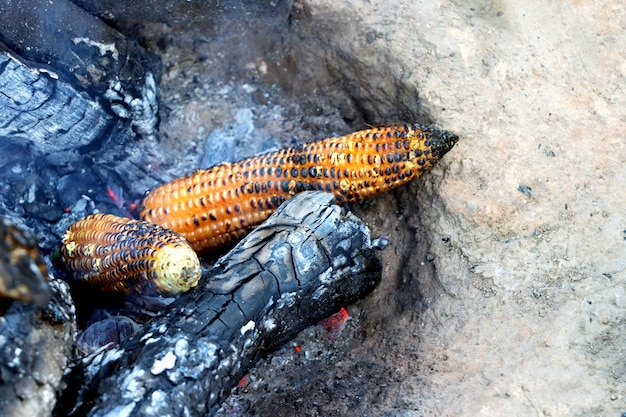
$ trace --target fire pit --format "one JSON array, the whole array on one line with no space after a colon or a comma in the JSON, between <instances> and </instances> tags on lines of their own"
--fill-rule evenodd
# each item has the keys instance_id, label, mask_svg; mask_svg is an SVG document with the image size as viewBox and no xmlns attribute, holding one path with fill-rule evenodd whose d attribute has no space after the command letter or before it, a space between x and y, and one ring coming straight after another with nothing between
<instances>
[{"instance_id":1,"label":"fire pit","mask_svg":"<svg viewBox=\"0 0 626 417\"><path fill-rule=\"evenodd\" d=\"M127 217L137 216L138 204L146 191L193 170L368 127L408 121L433 122L420 106L416 87L405 85L394 75L383 85L366 85L368 66L343 55L341 50L325 50L323 37L313 36L307 21L312 13L324 13L305 4L291 2L231 3L162 2L163 7L148 7L141 1L123 5L86 1L43 3L14 2L1 8L7 18L0 28L5 53L0 58L0 87L5 94L0 135L0 214L35 231L42 253L53 257L67 226L95 210ZM246 415L273 409L272 401L245 397L245 392L263 389L277 392L276 401L282 401L283 392L303 391L288 404L327 413L326 405L318 405L321 395L330 405L335 397L370 398L370 386L356 387L355 377L369 379L385 370L367 359L348 361L345 351L357 353L367 345L368 323L380 323L368 306L355 306L333 320L307 330L267 361L264 376L254 372L240 381L238 391L217 414ZM392 242L393 253L383 256L383 262L401 274L390 286L402 286L419 269L425 283L434 271L433 259L414 231L399 225L417 190L424 188L418 183L351 207L369 226ZM88 414L98 388L87 387L88 404L75 409L67 395L87 378L79 372L66 381L66 397L56 413ZM57 319L71 345L73 313L71 308ZM69 303L64 284L54 281L53 296ZM118 353L99 353L100 365L112 367ZM215 412L219 403L212 402L207 408L197 407L197 413ZM260 348L255 361L280 345ZM331 372L337 379L322 386L320 381ZM359 297L372 289L376 279L370 279ZM79 332L88 320L79 310ZM306 385L312 383L316 394L306 397ZM416 294L411 302L422 302L429 294ZM41 14L59 17L52 26ZM373 43L378 35L373 30L364 41ZM319 320L323 315L312 315L306 324ZM112 379L103 386L115 386L122 382ZM296 376L302 366L310 376ZM409 259L409 247L420 255ZM121 361L130 367L134 362L124 357ZM438 291L425 285L422 292ZM154 321L155 332L164 322ZM27 21L38 30L27 30ZM281 384L291 387L282 392Z\"/></svg>"}]
</instances>

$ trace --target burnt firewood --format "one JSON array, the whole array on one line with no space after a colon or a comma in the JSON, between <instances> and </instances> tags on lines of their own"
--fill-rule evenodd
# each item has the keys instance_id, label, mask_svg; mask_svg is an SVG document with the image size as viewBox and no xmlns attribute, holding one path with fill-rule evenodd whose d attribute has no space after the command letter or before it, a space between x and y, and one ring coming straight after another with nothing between
<instances>
[{"instance_id":1,"label":"burnt firewood","mask_svg":"<svg viewBox=\"0 0 626 417\"><path fill-rule=\"evenodd\" d=\"M124 415L129 416L197 416L212 415L229 392L257 361L292 338L301 330L364 296L373 290L381 279L381 265L372 248L368 229L358 218L335 204L332 195L316 192L307 192L298 195L280 207L278 211L210 269L205 271L198 287L168 306L161 316L148 323L141 332L115 348L77 364L72 373L62 406L57 411L57 415L86 416Z\"/></svg>"},{"instance_id":2,"label":"burnt firewood","mask_svg":"<svg viewBox=\"0 0 626 417\"><path fill-rule=\"evenodd\" d=\"M74 307L69 294L67 283L51 277L49 283L51 295L50 301L44 306L14 300L0 319L0 415L4 417L49 417L56 403L57 394L61 389L62 377L72 355L75 336L75 322Z\"/></svg>"},{"instance_id":3,"label":"burnt firewood","mask_svg":"<svg viewBox=\"0 0 626 417\"><path fill-rule=\"evenodd\" d=\"M145 153L137 150L141 143L130 127L131 122L112 115L97 97L93 97L61 76L50 66L35 65L29 61L25 61L13 51L3 49L0 43L0 190L0 214L22 217L40 238L40 247L48 252L57 246L63 229L74 219L94 210L98 195L104 196L109 182L130 187L137 197L148 187L142 181L149 181L149 173L143 160ZM127 183L122 182L121 178L128 179Z\"/></svg>"},{"instance_id":4,"label":"burnt firewood","mask_svg":"<svg viewBox=\"0 0 626 417\"><path fill-rule=\"evenodd\" d=\"M48 417L55 405L57 394L60 390L62 376L70 360L73 349L75 334L74 306L66 283L48 276L47 268L36 246L37 240L35 236L12 219L0 216L0 417Z\"/></svg>"},{"instance_id":5,"label":"burnt firewood","mask_svg":"<svg viewBox=\"0 0 626 417\"><path fill-rule=\"evenodd\" d=\"M5 53L0 52L0 137L2 137L0 165L21 154L8 149L12 146L29 146L22 151L37 154L54 154L63 159L64 153L89 145L103 136L112 123L112 117L98 104L85 95L80 93L70 84L54 78L49 72L29 68Z\"/></svg>"},{"instance_id":6,"label":"burnt firewood","mask_svg":"<svg viewBox=\"0 0 626 417\"><path fill-rule=\"evenodd\" d=\"M56 229L64 229L71 220L59 225L63 215L84 196L92 198L100 190L105 190L107 178L116 178L115 169L124 172L125 177L140 183L138 179L146 177L145 169L138 168L132 170L130 155L139 154L128 145L135 136L131 131L129 123L110 115L99 102L82 93L69 83L57 78L49 72L27 66L14 58L14 53L0 52L0 214L19 218L40 237L40 247L48 251L58 246L59 237L63 234Z\"/></svg>"},{"instance_id":7,"label":"burnt firewood","mask_svg":"<svg viewBox=\"0 0 626 417\"><path fill-rule=\"evenodd\" d=\"M59 77L75 86L76 90L86 92L95 100L106 98L109 107L117 116L130 119L136 132L143 135L154 135L157 127L157 105L155 76L160 68L157 58L145 52L136 41L127 38L117 31L68 0L0 0L0 41L28 66L39 72L46 72L54 77Z\"/></svg>"}]
</instances>

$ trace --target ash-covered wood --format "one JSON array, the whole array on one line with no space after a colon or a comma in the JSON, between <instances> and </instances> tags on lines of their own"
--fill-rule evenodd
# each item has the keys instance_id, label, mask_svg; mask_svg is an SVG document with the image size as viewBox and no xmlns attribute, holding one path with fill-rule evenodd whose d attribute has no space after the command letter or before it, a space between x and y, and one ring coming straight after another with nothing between
<instances>
[{"instance_id":1,"label":"ash-covered wood","mask_svg":"<svg viewBox=\"0 0 626 417\"><path fill-rule=\"evenodd\" d=\"M70 223L71 218L59 225L63 215L85 196L92 199L97 193L104 194L106 183L119 177L113 171L118 170L128 177L146 177L145 169L132 169L129 145L134 137L127 121L122 121L109 114L98 101L81 92L71 83L56 78L49 72L27 66L16 59L14 53L0 52L0 214L22 219L40 238L42 247L49 251L57 245L63 229ZM77 218L88 209L83 203L84 209L76 213ZM145 166L138 162L137 167Z\"/></svg>"},{"instance_id":2,"label":"ash-covered wood","mask_svg":"<svg viewBox=\"0 0 626 417\"><path fill-rule=\"evenodd\" d=\"M0 134L3 138L1 148L5 152L0 161L18 156L10 151L10 145L17 146L23 143L29 145L31 152L62 155L64 151L72 150L89 145L102 136L111 123L113 118L97 103L84 94L80 94L71 84L54 78L49 72L29 68L5 53L0 53Z\"/></svg>"},{"instance_id":3,"label":"ash-covered wood","mask_svg":"<svg viewBox=\"0 0 626 417\"><path fill-rule=\"evenodd\" d=\"M81 90L86 91L96 100L106 99L111 109L117 116L131 119L135 129L139 134L154 135L157 124L157 106L155 76L158 60L144 51L135 41L129 39L68 0L0 0L0 41L18 56L29 61L28 66L66 80Z\"/></svg>"},{"instance_id":4,"label":"ash-covered wood","mask_svg":"<svg viewBox=\"0 0 626 417\"><path fill-rule=\"evenodd\" d=\"M57 279L50 278L51 300L43 307L18 301L12 303L0 320L0 415L4 417L49 417L55 405L57 396L61 389L62 376L70 360L73 349L75 334L75 316L74 307L71 301L67 284Z\"/></svg>"},{"instance_id":5,"label":"ash-covered wood","mask_svg":"<svg viewBox=\"0 0 626 417\"><path fill-rule=\"evenodd\" d=\"M137 149L148 141L137 141L137 134L146 137L155 134L157 126L157 87L152 73L158 73L160 65L134 41L127 38L69 1L14 1L0 0L0 145L0 214L21 218L40 237L40 247L49 252L58 246L62 231L73 221L96 209L110 211L117 208L124 215L129 215L123 207L124 197L136 198L154 183L144 160L146 152ZM116 191L113 199L106 193Z\"/></svg>"},{"instance_id":6,"label":"ash-covered wood","mask_svg":"<svg viewBox=\"0 0 626 417\"><path fill-rule=\"evenodd\" d=\"M0 216L0 417L48 417L56 403L56 398L60 388L62 376L69 362L73 350L75 335L75 312L67 284L48 276L48 269L37 247L37 239L32 232L12 218Z\"/></svg>"},{"instance_id":7,"label":"ash-covered wood","mask_svg":"<svg viewBox=\"0 0 626 417\"><path fill-rule=\"evenodd\" d=\"M48 252L58 246L59 238L70 223L95 209L110 211L117 207L124 216L129 214L122 209L123 199L130 187L134 196L139 196L152 184L148 165L144 160L146 153L137 148L150 141L137 141L128 120L119 119L108 112L97 97L91 97L75 85L56 76L50 69L28 66L12 51L0 51L0 214L22 219L40 237L40 246ZM117 193L114 202L105 192L110 186Z\"/></svg>"},{"instance_id":8,"label":"ash-covered wood","mask_svg":"<svg viewBox=\"0 0 626 417\"><path fill-rule=\"evenodd\" d=\"M201 416L213 414L229 391L259 359L295 336L299 331L373 291L381 277L381 265L371 246L369 231L359 219L333 203L332 195L306 192L293 198L203 275L201 282L196 289L182 296L165 310L162 316L147 324L142 332L116 348L77 365L58 415L85 416L125 415L142 416L166 415L177 416Z\"/></svg>"}]
</instances>

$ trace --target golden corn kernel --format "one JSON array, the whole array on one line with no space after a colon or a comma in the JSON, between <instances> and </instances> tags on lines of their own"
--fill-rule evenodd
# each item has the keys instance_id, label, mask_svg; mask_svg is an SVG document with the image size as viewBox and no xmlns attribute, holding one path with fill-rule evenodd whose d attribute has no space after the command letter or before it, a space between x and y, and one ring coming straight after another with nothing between
<instances>
[{"instance_id":1,"label":"golden corn kernel","mask_svg":"<svg viewBox=\"0 0 626 417\"><path fill-rule=\"evenodd\" d=\"M185 238L170 230L149 222L134 220L107 214L97 214L87 216L71 225L64 235L61 248L61 260L74 280L87 283L109 292L153 294L174 294L187 291L197 285L201 275L201 270L198 257Z\"/></svg>"},{"instance_id":2,"label":"golden corn kernel","mask_svg":"<svg viewBox=\"0 0 626 417\"><path fill-rule=\"evenodd\" d=\"M271 215L275 209L287 199L301 191L318 190L333 193L339 203L352 202L394 188L415 178L433 166L459 140L456 135L414 124L399 127L377 128L360 131L341 137L331 138L246 159L239 162L221 164L172 181L153 190L143 200L140 216L145 220L157 223L186 237L197 252L220 248L233 242Z\"/></svg>"}]
</instances>

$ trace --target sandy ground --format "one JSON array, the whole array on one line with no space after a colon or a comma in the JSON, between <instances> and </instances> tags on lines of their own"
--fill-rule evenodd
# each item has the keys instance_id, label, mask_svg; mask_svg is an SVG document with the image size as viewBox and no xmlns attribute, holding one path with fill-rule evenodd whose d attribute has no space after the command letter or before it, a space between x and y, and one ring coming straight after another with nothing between
<instances>
[{"instance_id":1,"label":"sandy ground","mask_svg":"<svg viewBox=\"0 0 626 417\"><path fill-rule=\"evenodd\" d=\"M279 146L380 124L417 119L457 133L463 139L432 172L408 186L353 207L377 235L389 235L392 244L381 254L385 266L383 283L372 296L349 308L351 317L341 335L329 338L322 327L313 328L255 369L225 405L221 415L516 416L618 416L626 412L626 52L626 5L617 1L586 2L502 1L487 2L361 1L304 0L295 4L287 29L272 42L244 37L250 44L238 63L222 59L219 42L186 44L172 40L164 56L162 141L190 157L180 162L181 174L206 155L216 155L210 139L232 143L232 158Z\"/></svg>"}]
</instances>

